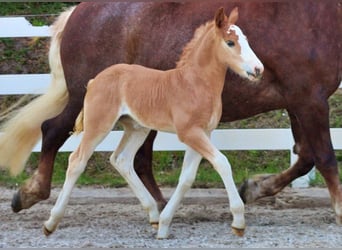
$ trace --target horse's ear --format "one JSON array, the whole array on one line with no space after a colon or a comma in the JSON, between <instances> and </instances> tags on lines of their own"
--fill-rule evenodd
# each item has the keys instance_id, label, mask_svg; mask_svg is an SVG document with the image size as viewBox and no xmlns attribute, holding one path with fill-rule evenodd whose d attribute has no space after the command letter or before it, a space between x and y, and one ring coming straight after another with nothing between
<instances>
[{"instance_id":1,"label":"horse's ear","mask_svg":"<svg viewBox=\"0 0 342 250\"><path fill-rule=\"evenodd\" d=\"M216 11L215 18L215 22L217 27L220 28L224 27L226 21L227 23L228 19L224 12L224 8L222 7L220 8Z\"/></svg>"},{"instance_id":2,"label":"horse's ear","mask_svg":"<svg viewBox=\"0 0 342 250\"><path fill-rule=\"evenodd\" d=\"M228 19L229 24L235 24L237 22L239 14L238 11L238 7L235 7L231 12Z\"/></svg>"}]
</instances>

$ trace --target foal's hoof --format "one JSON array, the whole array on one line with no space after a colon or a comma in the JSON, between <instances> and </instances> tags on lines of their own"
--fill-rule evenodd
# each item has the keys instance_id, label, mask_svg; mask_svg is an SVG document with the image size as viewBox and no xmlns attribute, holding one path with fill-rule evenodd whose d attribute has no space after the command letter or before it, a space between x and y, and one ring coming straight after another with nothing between
<instances>
[{"instance_id":1,"label":"foal's hoof","mask_svg":"<svg viewBox=\"0 0 342 250\"><path fill-rule=\"evenodd\" d=\"M152 222L150 223L153 229L158 230L159 226L159 223L157 222Z\"/></svg>"},{"instance_id":2,"label":"foal's hoof","mask_svg":"<svg viewBox=\"0 0 342 250\"><path fill-rule=\"evenodd\" d=\"M54 232L49 230L44 226L43 227L43 231L44 235L48 237L50 235Z\"/></svg>"},{"instance_id":3,"label":"foal's hoof","mask_svg":"<svg viewBox=\"0 0 342 250\"><path fill-rule=\"evenodd\" d=\"M236 236L243 237L244 235L244 233L245 229L241 229L233 227L232 228L233 234L238 235Z\"/></svg>"}]
</instances>

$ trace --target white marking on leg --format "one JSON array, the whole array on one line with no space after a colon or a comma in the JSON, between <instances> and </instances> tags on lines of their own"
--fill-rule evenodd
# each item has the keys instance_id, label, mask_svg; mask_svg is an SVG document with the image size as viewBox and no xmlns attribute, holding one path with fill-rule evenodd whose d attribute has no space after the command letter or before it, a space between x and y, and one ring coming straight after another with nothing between
<instances>
[{"instance_id":1,"label":"white marking on leg","mask_svg":"<svg viewBox=\"0 0 342 250\"><path fill-rule=\"evenodd\" d=\"M220 151L216 150L212 164L217 171L221 177L223 181L228 194L228 196L230 207L233 217L232 227L239 229L245 229L244 206L243 202L241 199L236 187L233 179L231 167L228 160Z\"/></svg>"},{"instance_id":2,"label":"white marking on leg","mask_svg":"<svg viewBox=\"0 0 342 250\"><path fill-rule=\"evenodd\" d=\"M115 151L110 158L111 163L117 170L127 182L131 188L133 192L137 197L141 203L144 209L148 212L149 216L150 223L158 223L159 219L159 213L158 206L156 202L137 175L134 169L134 158L136 153L146 138L149 132L149 129L142 129L138 131L136 130L125 130L125 134L121 141L119 146L120 150Z\"/></svg>"},{"instance_id":3,"label":"white marking on leg","mask_svg":"<svg viewBox=\"0 0 342 250\"><path fill-rule=\"evenodd\" d=\"M85 168L88 160L90 156L85 159L87 160L83 160L79 157L76 157L76 155L79 150L76 151L69 156L69 165L67 170L66 177L63 187L60 193L54 206L51 211L49 219L44 223L44 227L51 233L54 232L64 215L72 190L77 180Z\"/></svg>"},{"instance_id":4,"label":"white marking on leg","mask_svg":"<svg viewBox=\"0 0 342 250\"><path fill-rule=\"evenodd\" d=\"M191 187L195 179L199 164L202 158L202 156L198 153L189 147L187 147L185 154L181 173L179 178L179 182L170 200L165 207L160 215L158 235L157 238L162 239L167 238L169 234L169 229L171 222L176 210L185 194Z\"/></svg>"}]
</instances>

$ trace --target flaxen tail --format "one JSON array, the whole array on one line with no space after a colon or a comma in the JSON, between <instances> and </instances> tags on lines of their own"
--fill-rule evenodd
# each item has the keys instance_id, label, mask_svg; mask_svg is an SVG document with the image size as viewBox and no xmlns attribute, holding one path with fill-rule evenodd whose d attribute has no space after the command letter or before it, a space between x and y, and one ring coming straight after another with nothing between
<instances>
[{"instance_id":1,"label":"flaxen tail","mask_svg":"<svg viewBox=\"0 0 342 250\"><path fill-rule=\"evenodd\" d=\"M83 130L84 114L84 110L83 107L79 114L77 118L76 119L73 131L76 134L78 134L82 132ZM92 78L91 81L90 79L87 85L89 88L90 84L94 81L93 80Z\"/></svg>"},{"instance_id":2,"label":"flaxen tail","mask_svg":"<svg viewBox=\"0 0 342 250\"><path fill-rule=\"evenodd\" d=\"M51 71L51 83L46 93L38 97L23 107L18 110L13 112L8 120L4 123L0 129L1 132L0 137L0 167L9 170L12 175L17 175L23 170L33 148L41 137L41 124L46 120L55 116L61 112L66 105L68 99L68 95L60 55L60 45L64 28L74 8L71 8L61 14L52 26L52 32L51 43L49 53L49 60Z\"/></svg>"},{"instance_id":3,"label":"flaxen tail","mask_svg":"<svg viewBox=\"0 0 342 250\"><path fill-rule=\"evenodd\" d=\"M84 113L84 109L82 109L77 118L75 124L74 129L74 133L77 134L81 133L83 130L83 123Z\"/></svg>"}]
</instances>

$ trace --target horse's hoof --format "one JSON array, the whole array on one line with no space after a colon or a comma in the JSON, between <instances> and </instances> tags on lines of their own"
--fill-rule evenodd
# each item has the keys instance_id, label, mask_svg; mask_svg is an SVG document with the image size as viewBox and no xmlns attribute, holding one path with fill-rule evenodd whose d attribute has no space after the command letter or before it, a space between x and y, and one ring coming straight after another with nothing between
<instances>
[{"instance_id":1,"label":"horse's hoof","mask_svg":"<svg viewBox=\"0 0 342 250\"><path fill-rule=\"evenodd\" d=\"M273 185L272 177L276 175L272 174L262 174L260 175L256 175L252 177L253 178L247 180L240 186L239 191L240 196L244 203L251 203L262 197L269 196L275 193L275 191L271 188Z\"/></svg>"},{"instance_id":2,"label":"horse's hoof","mask_svg":"<svg viewBox=\"0 0 342 250\"><path fill-rule=\"evenodd\" d=\"M242 185L239 187L238 191L240 196L242 200L246 205L247 201L247 193L249 185L248 184L248 180L246 181L244 181Z\"/></svg>"},{"instance_id":3,"label":"horse's hoof","mask_svg":"<svg viewBox=\"0 0 342 250\"><path fill-rule=\"evenodd\" d=\"M46 237L47 237L53 233L53 232L49 230L44 226L43 227L43 232Z\"/></svg>"},{"instance_id":4,"label":"horse's hoof","mask_svg":"<svg viewBox=\"0 0 342 250\"><path fill-rule=\"evenodd\" d=\"M245 229L243 229L232 227L233 234L238 235L236 236L243 237L244 235L244 233Z\"/></svg>"},{"instance_id":5,"label":"horse's hoof","mask_svg":"<svg viewBox=\"0 0 342 250\"><path fill-rule=\"evenodd\" d=\"M22 206L20 193L19 191L15 194L14 195L12 199L11 205L12 209L13 212L17 213L23 209Z\"/></svg>"},{"instance_id":6,"label":"horse's hoof","mask_svg":"<svg viewBox=\"0 0 342 250\"><path fill-rule=\"evenodd\" d=\"M159 226L159 223L157 222L152 222L150 223L153 229L158 230Z\"/></svg>"}]
</instances>

